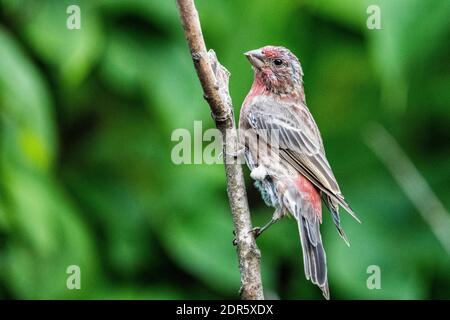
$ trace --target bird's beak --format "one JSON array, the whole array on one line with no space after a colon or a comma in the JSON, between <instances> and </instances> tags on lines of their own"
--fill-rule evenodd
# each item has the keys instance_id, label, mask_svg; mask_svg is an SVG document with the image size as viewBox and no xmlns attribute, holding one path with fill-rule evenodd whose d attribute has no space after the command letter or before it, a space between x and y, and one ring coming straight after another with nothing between
<instances>
[{"instance_id":1,"label":"bird's beak","mask_svg":"<svg viewBox=\"0 0 450 320\"><path fill-rule=\"evenodd\" d=\"M250 62L255 68L260 69L264 64L264 59L265 57L261 49L255 49L257 50L252 50L245 53L244 54Z\"/></svg>"}]
</instances>

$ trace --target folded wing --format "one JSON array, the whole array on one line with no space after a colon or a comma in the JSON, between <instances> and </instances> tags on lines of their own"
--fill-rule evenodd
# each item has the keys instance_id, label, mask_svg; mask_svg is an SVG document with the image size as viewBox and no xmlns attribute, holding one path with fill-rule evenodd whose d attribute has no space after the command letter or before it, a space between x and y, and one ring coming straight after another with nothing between
<instances>
[{"instance_id":1,"label":"folded wing","mask_svg":"<svg viewBox=\"0 0 450 320\"><path fill-rule=\"evenodd\" d=\"M358 221L360 221L345 200L341 192L338 184L326 157L321 137L316 124L306 106L294 104L290 104L273 100L266 100L258 104L257 100L251 107L251 111L247 114L247 120L251 128L257 132L260 137L273 147L274 141L278 144L279 152L281 159L287 162L314 184L319 189L329 197L331 201L339 204L351 215ZM277 140L272 138L277 136Z\"/></svg>"}]
</instances>

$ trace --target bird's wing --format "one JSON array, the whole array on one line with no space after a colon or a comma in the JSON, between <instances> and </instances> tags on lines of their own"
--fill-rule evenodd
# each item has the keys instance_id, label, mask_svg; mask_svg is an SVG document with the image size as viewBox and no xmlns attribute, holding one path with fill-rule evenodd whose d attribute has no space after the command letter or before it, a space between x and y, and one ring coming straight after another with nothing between
<instances>
[{"instance_id":1,"label":"bird's wing","mask_svg":"<svg viewBox=\"0 0 450 320\"><path fill-rule=\"evenodd\" d=\"M251 128L271 146L274 142L278 143L280 157L286 161L307 178L318 188L338 203L357 220L360 221L346 202L342 194L326 157L321 137L319 131L315 122L306 106L275 101L270 99L266 99L263 101L255 101L247 115L247 120Z\"/></svg>"}]
</instances>

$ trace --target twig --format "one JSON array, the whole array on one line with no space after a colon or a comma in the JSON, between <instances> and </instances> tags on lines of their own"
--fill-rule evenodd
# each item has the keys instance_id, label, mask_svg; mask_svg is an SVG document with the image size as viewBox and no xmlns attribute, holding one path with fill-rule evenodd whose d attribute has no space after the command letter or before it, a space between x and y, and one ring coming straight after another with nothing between
<instances>
[{"instance_id":1,"label":"twig","mask_svg":"<svg viewBox=\"0 0 450 320\"><path fill-rule=\"evenodd\" d=\"M228 89L229 72L219 63L215 54L212 50L207 53L198 15L193 0L177 0L177 6L197 74L203 89L204 96L209 105L217 127L221 132L224 138L223 149L223 154L237 154L237 134L235 126L232 105ZM241 165L236 161L224 161L227 180L227 188L229 201L233 218L241 279L240 295L242 299L255 300L264 299L260 271L260 253L255 241L253 234L244 181Z\"/></svg>"},{"instance_id":2,"label":"twig","mask_svg":"<svg viewBox=\"0 0 450 320\"><path fill-rule=\"evenodd\" d=\"M423 177L392 136L387 132L385 128L378 124L373 124L366 134L366 143L380 159L388 169L392 175L426 222L428 223L436 237L449 255L450 253L450 215Z\"/></svg>"}]
</instances>

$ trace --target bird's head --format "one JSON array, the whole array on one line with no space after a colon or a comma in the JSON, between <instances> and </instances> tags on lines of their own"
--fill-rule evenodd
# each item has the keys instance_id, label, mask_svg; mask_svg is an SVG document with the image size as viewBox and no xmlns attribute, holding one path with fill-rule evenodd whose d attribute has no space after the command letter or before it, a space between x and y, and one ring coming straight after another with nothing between
<instances>
[{"instance_id":1,"label":"bird's head","mask_svg":"<svg viewBox=\"0 0 450 320\"><path fill-rule=\"evenodd\" d=\"M259 49L249 51L245 53L246 56L252 65L255 72L255 80L259 81L271 92L277 94L290 94L297 91L302 88L302 82L303 72L298 58L289 50L283 47L277 46L266 46Z\"/></svg>"}]
</instances>

